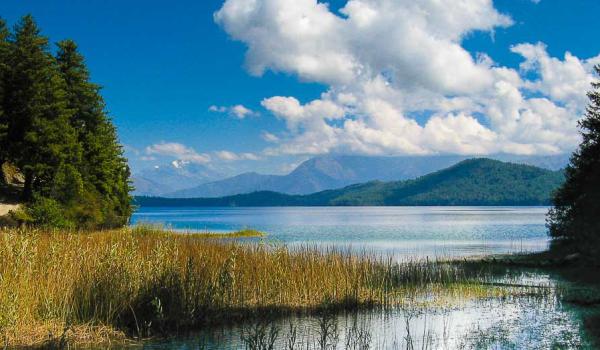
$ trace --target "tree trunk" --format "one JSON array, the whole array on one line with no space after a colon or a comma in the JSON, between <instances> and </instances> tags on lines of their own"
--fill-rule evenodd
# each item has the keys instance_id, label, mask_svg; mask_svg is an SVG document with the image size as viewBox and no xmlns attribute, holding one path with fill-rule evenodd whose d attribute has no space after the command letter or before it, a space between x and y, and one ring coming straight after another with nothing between
<instances>
[{"instance_id":1,"label":"tree trunk","mask_svg":"<svg viewBox=\"0 0 600 350\"><path fill-rule=\"evenodd\" d=\"M0 186L8 185L5 182L4 166L4 159L0 157Z\"/></svg>"},{"instance_id":2,"label":"tree trunk","mask_svg":"<svg viewBox=\"0 0 600 350\"><path fill-rule=\"evenodd\" d=\"M33 184L34 176L33 171L29 170L27 170L24 175L25 175L24 189L23 190L22 196L24 201L27 202L31 201L33 198Z\"/></svg>"}]
</instances>

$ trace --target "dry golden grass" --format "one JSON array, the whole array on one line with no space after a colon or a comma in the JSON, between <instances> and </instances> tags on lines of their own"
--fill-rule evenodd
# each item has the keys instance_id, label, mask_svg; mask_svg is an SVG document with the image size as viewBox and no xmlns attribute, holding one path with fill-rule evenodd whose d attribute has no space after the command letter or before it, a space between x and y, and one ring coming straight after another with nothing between
<instances>
[{"instance_id":1,"label":"dry golden grass","mask_svg":"<svg viewBox=\"0 0 600 350\"><path fill-rule=\"evenodd\" d=\"M170 233L151 227L88 233L9 229L0 231L0 336L11 345L32 345L48 341L49 335L56 341L66 337L79 342L94 342L125 338L122 330L131 335L148 336L246 317L259 317L284 311L307 310L323 307L352 308L369 305L396 305L425 296L430 299L432 293L445 297L458 294L482 297L497 295L499 288L485 288L466 275L457 265L431 262L397 263L368 256L357 256L333 250L324 252L306 248L292 251L285 248L260 244L246 244L233 240L207 239L206 235L187 235Z\"/></svg>"}]
</instances>

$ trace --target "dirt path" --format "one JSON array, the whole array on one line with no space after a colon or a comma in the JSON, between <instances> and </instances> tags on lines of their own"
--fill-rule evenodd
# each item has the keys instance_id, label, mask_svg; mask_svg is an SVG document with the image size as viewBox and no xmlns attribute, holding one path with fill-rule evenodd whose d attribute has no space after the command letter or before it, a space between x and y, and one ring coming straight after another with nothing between
<instances>
[{"instance_id":1,"label":"dirt path","mask_svg":"<svg viewBox=\"0 0 600 350\"><path fill-rule=\"evenodd\" d=\"M2 216L8 214L9 211L14 210L18 208L18 205L6 204L4 204L0 203L0 216Z\"/></svg>"}]
</instances>

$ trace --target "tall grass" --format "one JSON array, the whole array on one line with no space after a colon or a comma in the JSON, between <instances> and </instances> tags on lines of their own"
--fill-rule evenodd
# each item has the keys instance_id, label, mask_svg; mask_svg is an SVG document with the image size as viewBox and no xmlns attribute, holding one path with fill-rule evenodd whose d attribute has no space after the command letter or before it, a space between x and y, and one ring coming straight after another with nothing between
<instances>
[{"instance_id":1,"label":"tall grass","mask_svg":"<svg viewBox=\"0 0 600 350\"><path fill-rule=\"evenodd\" d=\"M427 301L437 292L468 294L495 293L493 289L480 285L456 265L425 261L401 264L367 255L358 256L336 250L322 251L308 248L289 250L285 248L263 244L246 244L230 240L208 239L204 236L167 233L158 229L142 227L131 229L86 233L14 229L0 230L0 335L8 345L28 345L43 342L49 335L59 338L69 332L78 333L82 341L106 340L119 335L118 329L131 335L146 336L250 317L260 317L276 313L325 308L355 308L372 305L395 305L420 298Z\"/></svg>"}]
</instances>

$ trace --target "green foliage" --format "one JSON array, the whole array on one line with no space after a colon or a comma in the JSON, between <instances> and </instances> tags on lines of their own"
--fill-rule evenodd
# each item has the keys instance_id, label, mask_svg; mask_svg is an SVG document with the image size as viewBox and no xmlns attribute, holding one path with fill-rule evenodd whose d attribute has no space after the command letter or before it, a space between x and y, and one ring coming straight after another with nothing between
<instances>
[{"instance_id":1,"label":"green foliage","mask_svg":"<svg viewBox=\"0 0 600 350\"><path fill-rule=\"evenodd\" d=\"M47 38L42 36L32 16L24 16L11 33L5 29L4 22L0 21L0 141L0 164L7 161L17 166L24 175L25 183L22 195L24 201L28 203L28 217L23 216L22 221L48 226L73 226L89 228L102 228L122 226L127 223L132 213L130 193L129 169L117 136L116 130L106 112L99 86L90 82L90 76L83 58L73 41L67 40L59 43L56 58L49 51Z\"/></svg>"},{"instance_id":2,"label":"green foliage","mask_svg":"<svg viewBox=\"0 0 600 350\"><path fill-rule=\"evenodd\" d=\"M83 187L84 186L82 176L72 164L61 164L55 175L51 192L51 197L62 203L69 203L77 199L82 195L84 190Z\"/></svg>"},{"instance_id":3,"label":"green foliage","mask_svg":"<svg viewBox=\"0 0 600 350\"><path fill-rule=\"evenodd\" d=\"M564 180L563 171L556 172L526 165L507 163L489 159L471 159L459 163L454 166L413 180L393 182L372 182L350 186L341 189L324 191L304 196L283 194L272 192L258 192L219 198L173 199L139 197L135 199L140 206L328 206L332 205L349 206L406 205L404 206L446 205L548 205L553 191L561 185Z\"/></svg>"},{"instance_id":4,"label":"green foliage","mask_svg":"<svg viewBox=\"0 0 600 350\"><path fill-rule=\"evenodd\" d=\"M585 118L580 121L582 140L578 150L572 156L571 161L565 172L566 181L556 194L554 198L554 209L550 212L548 220L550 232L558 246L572 248L595 260L600 260L600 124L600 81L592 84L593 90L587 94L590 100ZM600 64L594 68L600 76Z\"/></svg>"},{"instance_id":5,"label":"green foliage","mask_svg":"<svg viewBox=\"0 0 600 350\"><path fill-rule=\"evenodd\" d=\"M67 86L68 106L74 113L70 123L77 131L83 150L83 158L80 167L82 173L91 188L88 194L96 197L94 201L102 204L102 209L100 224L105 227L121 226L126 224L132 212L131 199L129 195L130 187L129 180L130 172L121 147L118 142L116 130L106 114L104 102L99 92L101 88L89 81L89 73L85 65L83 57L77 50L77 45L73 41L67 40L58 43L57 61Z\"/></svg>"},{"instance_id":6,"label":"green foliage","mask_svg":"<svg viewBox=\"0 0 600 350\"><path fill-rule=\"evenodd\" d=\"M4 109L8 119L8 152L12 162L22 170L26 178L23 196L25 200L32 200L34 193L45 196L49 194L56 169L64 162L76 162L81 156L81 150L76 141L76 133L69 123L72 111L67 108L64 81L60 74L55 60L48 51L48 40L39 34L39 29L31 16L25 16L15 28L12 38L12 49L8 59L11 68L8 75Z\"/></svg>"},{"instance_id":7,"label":"green foliage","mask_svg":"<svg viewBox=\"0 0 600 350\"><path fill-rule=\"evenodd\" d=\"M63 206L60 203L53 199L42 197L37 197L25 210L22 218L26 218L27 221L37 226L48 228L73 228L73 223L66 219Z\"/></svg>"},{"instance_id":8,"label":"green foliage","mask_svg":"<svg viewBox=\"0 0 600 350\"><path fill-rule=\"evenodd\" d=\"M4 21L0 18L0 167L7 156L7 144L6 142L7 138L8 123L4 109L4 102L6 87L6 80L9 69L8 61L8 57L10 50L10 45L8 41L9 32Z\"/></svg>"}]
</instances>

